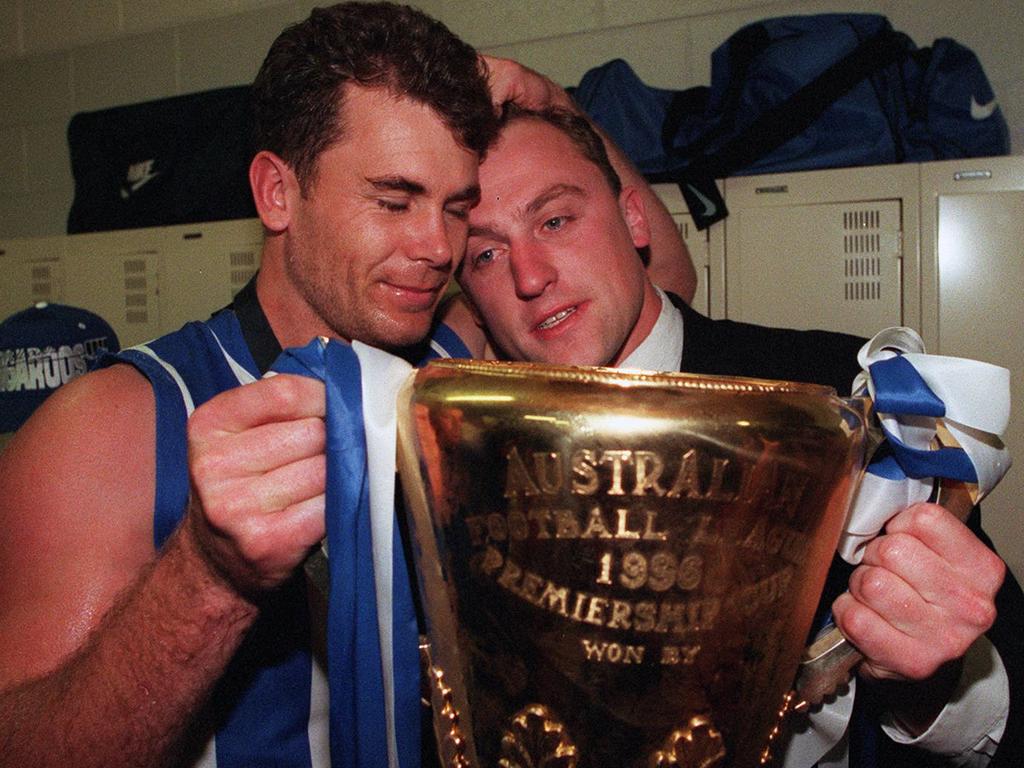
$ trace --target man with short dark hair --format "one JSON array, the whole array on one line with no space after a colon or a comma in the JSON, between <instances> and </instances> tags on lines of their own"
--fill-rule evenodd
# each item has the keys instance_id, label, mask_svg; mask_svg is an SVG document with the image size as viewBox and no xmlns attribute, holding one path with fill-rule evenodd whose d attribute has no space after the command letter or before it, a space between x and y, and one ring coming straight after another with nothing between
<instances>
[{"instance_id":1,"label":"man with short dark hair","mask_svg":"<svg viewBox=\"0 0 1024 768\"><path fill-rule=\"evenodd\" d=\"M506 111L501 134L480 167L481 201L470 214L469 247L456 274L476 318L484 323L498 358L560 364L595 365L792 380L825 384L847 394L859 369L857 353L865 340L840 334L774 329L706 318L652 283L637 252L651 241L644 203L635 186L619 183L597 137L584 117L567 110L528 111L513 106ZM826 756L828 765L973 765L1018 765L1022 758L1021 719L1024 595L997 555L985 545L975 510L969 529L938 504L917 504L900 511L865 549L862 564L851 573L835 569L830 581L838 590L825 596L822 611L831 606L838 627L864 653L854 717L862 725L847 756L843 741L827 757L823 751L787 755L785 765L805 768ZM456 329L473 352L481 349L479 329L463 319Z\"/></svg>"},{"instance_id":2,"label":"man with short dark hair","mask_svg":"<svg viewBox=\"0 0 1024 768\"><path fill-rule=\"evenodd\" d=\"M477 167L496 127L485 66L472 49L419 11L385 3L350 3L313 11L309 19L285 30L272 47L254 85L258 151L250 166L250 182L266 235L259 276L220 314L110 360L109 366L61 388L19 432L0 459L0 762L12 765L323 765L328 760L326 699L305 581L295 571L324 535L324 388L320 382L291 375L260 379L283 347L300 346L319 335L399 351L423 339L454 265L464 251L468 211L478 200ZM333 756L360 765L388 765L385 754Z\"/></svg>"}]
</instances>

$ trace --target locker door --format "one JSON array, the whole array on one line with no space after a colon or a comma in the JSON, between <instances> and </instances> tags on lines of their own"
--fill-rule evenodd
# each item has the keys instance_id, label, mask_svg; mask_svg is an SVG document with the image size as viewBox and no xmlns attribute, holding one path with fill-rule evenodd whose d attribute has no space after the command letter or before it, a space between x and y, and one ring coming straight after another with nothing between
<instances>
[{"instance_id":1,"label":"locker door","mask_svg":"<svg viewBox=\"0 0 1024 768\"><path fill-rule=\"evenodd\" d=\"M258 269L263 237L262 227L258 218L162 228L163 245L161 249L160 322L161 333L172 332L188 321L206 319L215 311L228 304Z\"/></svg>"},{"instance_id":2,"label":"locker door","mask_svg":"<svg viewBox=\"0 0 1024 768\"><path fill-rule=\"evenodd\" d=\"M725 199L731 215L724 221L725 238L724 261L726 317L772 326L806 329L817 328L869 336L890 325L920 326L918 279L918 216L919 174L917 165L898 165L730 178L725 181Z\"/></svg>"},{"instance_id":3,"label":"locker door","mask_svg":"<svg viewBox=\"0 0 1024 768\"><path fill-rule=\"evenodd\" d=\"M0 293L0 320L41 301L59 303L64 301L64 274L63 259L65 237L45 237L44 238L16 239L0 242L0 272L3 276L3 289Z\"/></svg>"},{"instance_id":4,"label":"locker door","mask_svg":"<svg viewBox=\"0 0 1024 768\"><path fill-rule=\"evenodd\" d=\"M1024 493L1024 418L1021 414L1024 403L1024 310L1020 297L1024 280L1024 157L995 158L922 164L922 239L926 343L930 350L946 355L980 359L1006 367L1011 371L1011 420L1005 440L1016 465L982 505L985 527L1018 578L1024 573L1024 539L1020 535L1021 503Z\"/></svg>"},{"instance_id":5,"label":"locker door","mask_svg":"<svg viewBox=\"0 0 1024 768\"><path fill-rule=\"evenodd\" d=\"M113 232L69 236L66 264L66 303L89 309L103 318L115 329L122 347L138 344L158 336L159 301L158 285L159 243L152 230L127 230Z\"/></svg>"},{"instance_id":6,"label":"locker door","mask_svg":"<svg viewBox=\"0 0 1024 768\"><path fill-rule=\"evenodd\" d=\"M901 308L901 203L898 199L860 202L828 203L734 211L727 222L727 317L765 325L806 329L821 328L869 336L884 327L903 324Z\"/></svg>"}]
</instances>

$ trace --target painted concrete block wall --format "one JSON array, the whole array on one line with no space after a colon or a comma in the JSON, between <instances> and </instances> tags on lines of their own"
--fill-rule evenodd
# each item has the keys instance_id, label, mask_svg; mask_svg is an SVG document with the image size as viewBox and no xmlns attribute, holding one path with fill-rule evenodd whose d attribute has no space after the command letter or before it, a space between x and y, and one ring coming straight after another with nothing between
<instances>
[{"instance_id":1,"label":"painted concrete block wall","mask_svg":"<svg viewBox=\"0 0 1024 768\"><path fill-rule=\"evenodd\" d=\"M285 24L305 16L316 0L202 0L0 0L0 229L0 238L62 234L73 190L66 140L67 123L74 113L250 82L270 42ZM567 85L576 83L587 69L615 57L623 57L651 84L677 89L709 82L709 52L740 26L767 16L834 11L882 12L923 47L942 35L955 38L978 52L1010 123L1015 153L1024 152L1024 59L1017 50L1024 37L1024 14L1019 13L1019 0L875 0L766 2L754 0L413 0L414 4L442 20L465 39L486 52L514 57Z\"/></svg>"}]
</instances>

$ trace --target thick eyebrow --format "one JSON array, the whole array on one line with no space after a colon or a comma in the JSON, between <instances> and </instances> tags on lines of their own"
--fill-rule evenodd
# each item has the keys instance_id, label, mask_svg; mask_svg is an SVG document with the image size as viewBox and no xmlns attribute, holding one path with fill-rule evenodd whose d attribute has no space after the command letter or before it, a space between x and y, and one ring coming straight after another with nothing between
<instances>
[{"instance_id":1,"label":"thick eyebrow","mask_svg":"<svg viewBox=\"0 0 1024 768\"><path fill-rule=\"evenodd\" d=\"M473 184L446 198L446 203L470 202L473 207L480 202L481 192L479 185Z\"/></svg>"},{"instance_id":2,"label":"thick eyebrow","mask_svg":"<svg viewBox=\"0 0 1024 768\"><path fill-rule=\"evenodd\" d=\"M384 192L401 192L411 195L425 195L428 191L425 185L402 176L385 176L366 179L374 189ZM475 205L480 200L480 189L478 185L472 184L446 198L445 203L471 202Z\"/></svg>"},{"instance_id":3,"label":"thick eyebrow","mask_svg":"<svg viewBox=\"0 0 1024 768\"><path fill-rule=\"evenodd\" d=\"M534 214L542 208L550 201L556 198L566 195L581 197L585 197L585 191L581 187L569 184L559 183L548 188L526 205L525 210L525 214Z\"/></svg>"},{"instance_id":4,"label":"thick eyebrow","mask_svg":"<svg viewBox=\"0 0 1024 768\"><path fill-rule=\"evenodd\" d=\"M523 217L535 214L549 202L563 196L586 197L585 190L579 186L562 183L558 183L549 187L527 204L519 216ZM468 237L481 237L500 240L502 236L499 231L488 225L469 226Z\"/></svg>"},{"instance_id":5,"label":"thick eyebrow","mask_svg":"<svg viewBox=\"0 0 1024 768\"><path fill-rule=\"evenodd\" d=\"M380 191L392 191L403 192L414 195L424 194L427 191L424 185L401 176L384 176L386 177L367 178L367 181L376 189Z\"/></svg>"},{"instance_id":6,"label":"thick eyebrow","mask_svg":"<svg viewBox=\"0 0 1024 768\"><path fill-rule=\"evenodd\" d=\"M496 240L500 239L500 235L498 231L489 226L473 226L471 225L468 230L467 237L482 237Z\"/></svg>"}]
</instances>

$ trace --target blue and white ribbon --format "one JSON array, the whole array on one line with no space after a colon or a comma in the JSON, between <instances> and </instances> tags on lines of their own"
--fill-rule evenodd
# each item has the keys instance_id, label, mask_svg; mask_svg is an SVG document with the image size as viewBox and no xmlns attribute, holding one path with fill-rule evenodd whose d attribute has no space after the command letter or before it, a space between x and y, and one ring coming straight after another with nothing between
<instances>
[{"instance_id":1,"label":"blue and white ribbon","mask_svg":"<svg viewBox=\"0 0 1024 768\"><path fill-rule=\"evenodd\" d=\"M1010 457L1001 439L1009 419L1009 372L1003 368L977 361L925 354L922 339L910 328L890 328L879 333L861 349L857 358L862 370L853 383L854 395L870 397L885 438L868 467L854 501L837 549L843 558L854 565L862 559L864 546L878 535L887 522L903 508L930 497L937 479L957 480L970 486L975 503L991 491L1010 467ZM812 712L780 745L783 768L799 768L810 765L846 765L846 751L831 752L845 734L851 713L857 678L853 678L846 693L829 704Z\"/></svg>"},{"instance_id":2,"label":"blue and white ribbon","mask_svg":"<svg viewBox=\"0 0 1024 768\"><path fill-rule=\"evenodd\" d=\"M327 464L326 513L330 592L328 600L328 646L331 764L345 768L418 768L420 761L420 728L418 632L410 580L395 519L396 394L412 368L403 360L363 344L316 340L305 347L287 350L274 365L275 372L304 374L326 382Z\"/></svg>"},{"instance_id":3,"label":"blue and white ribbon","mask_svg":"<svg viewBox=\"0 0 1024 768\"><path fill-rule=\"evenodd\" d=\"M864 546L880 532L889 519L910 504L928 500L938 478L968 483L975 504L991 491L1010 467L1011 459L1001 437L1006 430L1010 415L1009 370L980 361L925 354L922 338L910 328L889 328L879 333L861 349L857 358L862 370L854 381L854 394L870 396L886 439L869 465L856 496L837 550L849 563L860 563Z\"/></svg>"}]
</instances>

